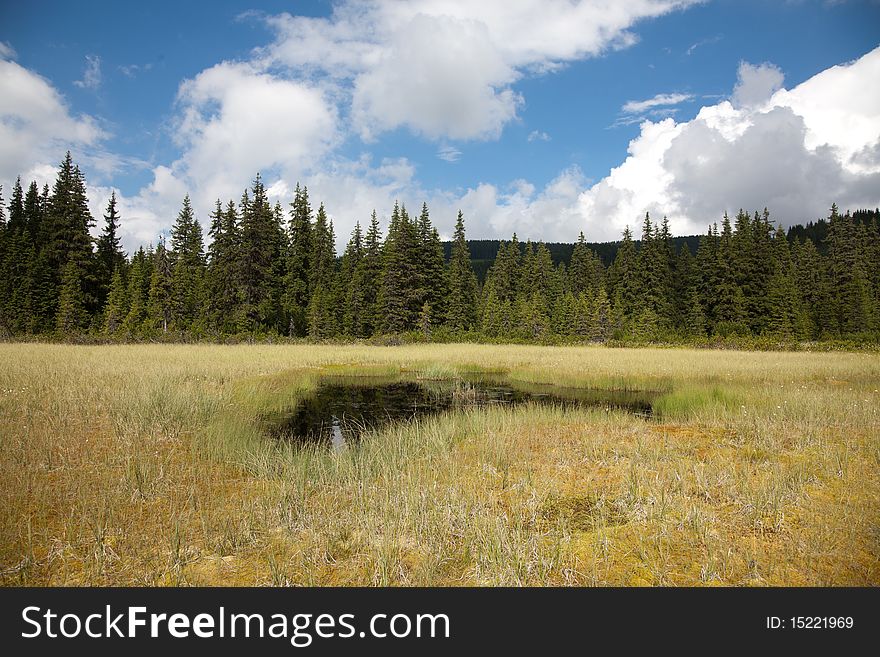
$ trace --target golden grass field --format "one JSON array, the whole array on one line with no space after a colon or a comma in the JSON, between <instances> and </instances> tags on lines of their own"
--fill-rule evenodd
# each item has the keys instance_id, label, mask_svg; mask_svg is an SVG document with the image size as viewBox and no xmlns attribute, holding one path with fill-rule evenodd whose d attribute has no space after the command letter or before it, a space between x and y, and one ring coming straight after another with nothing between
<instances>
[{"instance_id":1,"label":"golden grass field","mask_svg":"<svg viewBox=\"0 0 880 657\"><path fill-rule=\"evenodd\" d=\"M880 570L880 355L858 353L797 353L465 345L369 346L177 345L83 346L0 343L0 582L10 585L879 585ZM605 388L639 388L663 391L649 420L622 413L532 406L451 413L373 433L359 447L333 451L287 447L261 436L255 417L288 406L323 373L404 372L413 377L442 378L479 368L504 371L513 379Z\"/></svg>"}]
</instances>

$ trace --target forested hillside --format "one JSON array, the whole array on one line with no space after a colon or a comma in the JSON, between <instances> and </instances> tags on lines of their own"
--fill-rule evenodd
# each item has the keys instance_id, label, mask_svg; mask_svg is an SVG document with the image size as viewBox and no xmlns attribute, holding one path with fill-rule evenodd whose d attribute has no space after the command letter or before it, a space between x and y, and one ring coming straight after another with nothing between
<instances>
[{"instance_id":1,"label":"forested hillside","mask_svg":"<svg viewBox=\"0 0 880 657\"><path fill-rule=\"evenodd\" d=\"M459 213L452 243L443 244L424 203L416 216L396 203L384 236L374 209L367 226L356 226L341 257L336 255L334 227L322 203L314 209L307 189L298 185L289 208L270 203L259 174L237 203L218 201L208 221L209 247L187 196L168 237L128 255L123 252L118 232L121 222L115 196L111 196L97 241L89 233L96 224L89 211L83 174L67 153L52 188L16 182L8 202L0 201L0 333L6 337L44 335L51 338L90 335L116 339L262 337L358 338L412 332L435 338L465 337L504 340L543 340L547 339L668 341L697 340L715 336L769 336L792 340L855 339L877 341L880 334L880 212L864 210L843 214L833 205L827 219L785 230L773 224L768 210L725 215L701 237L672 237L667 221L644 217L638 242L627 228L619 243L588 244L582 232L575 244L521 243L514 234L510 241L465 240L465 218Z\"/></svg>"}]
</instances>

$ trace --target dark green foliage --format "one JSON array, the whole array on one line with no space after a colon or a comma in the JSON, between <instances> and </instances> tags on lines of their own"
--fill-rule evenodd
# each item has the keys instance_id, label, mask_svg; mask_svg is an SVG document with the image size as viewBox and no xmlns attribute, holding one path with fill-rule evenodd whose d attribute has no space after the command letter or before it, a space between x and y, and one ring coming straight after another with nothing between
<instances>
[{"instance_id":1,"label":"dark green foliage","mask_svg":"<svg viewBox=\"0 0 880 657\"><path fill-rule=\"evenodd\" d=\"M359 261L353 268L351 280L346 296L346 308L344 314L344 332L355 337L368 337L377 332L379 326L378 301L379 283L383 267L382 254L382 238L375 209L371 216L371 222L364 243L363 254Z\"/></svg>"},{"instance_id":2,"label":"dark green foliage","mask_svg":"<svg viewBox=\"0 0 880 657\"><path fill-rule=\"evenodd\" d=\"M309 302L310 284L310 262L312 255L312 238L311 211L307 188L301 188L297 183L294 200L291 204L290 218L288 230L288 248L287 267L284 283L285 292L284 297L285 308L289 319L287 331L290 336L305 336L308 328L307 311Z\"/></svg>"},{"instance_id":3,"label":"dark green foliage","mask_svg":"<svg viewBox=\"0 0 880 657\"><path fill-rule=\"evenodd\" d=\"M123 275L123 271L122 267L118 267L114 272L109 290L107 304L104 313L104 329L108 334L113 335L120 333L130 309L130 304L128 296L128 287Z\"/></svg>"},{"instance_id":4,"label":"dark green foliage","mask_svg":"<svg viewBox=\"0 0 880 657\"><path fill-rule=\"evenodd\" d=\"M573 249L568 272L568 289L576 296L582 293L592 293L597 290L603 279L603 269L601 261L595 252L587 246L583 232L581 232Z\"/></svg>"},{"instance_id":5,"label":"dark green foliage","mask_svg":"<svg viewBox=\"0 0 880 657\"><path fill-rule=\"evenodd\" d=\"M834 291L832 305L833 321L836 325L837 332L843 335L855 334L869 330L873 326L875 306L870 280L870 274L867 268L869 247L864 241L867 236L853 221L849 214L840 215L836 205L832 205L826 242L829 260L828 270L831 286Z\"/></svg>"},{"instance_id":6,"label":"dark green foliage","mask_svg":"<svg viewBox=\"0 0 880 657\"><path fill-rule=\"evenodd\" d=\"M0 196L0 336L98 333L142 340L164 331L183 338L247 333L251 336L370 337L380 333L420 332L426 338L467 333L492 339L553 342L620 339L640 342L762 339L765 344L831 339L877 342L880 330L880 211L864 210L842 214L833 205L829 218L784 232L772 224L768 211L725 216L702 237L673 238L666 217L658 225L646 214L638 242L627 227L619 244L589 245L581 232L575 244L520 243L514 233L510 242L466 241L463 216L459 212L453 242L443 245L425 204L416 220L410 218L404 206L395 204L384 243L375 210L365 233L357 224L341 258L336 259L334 227L322 203L313 219L307 189L297 184L287 226L280 202L271 205L259 174L238 205L217 203L210 217L210 244L205 254L201 228L187 196L170 232L170 243L136 250L129 260L122 249L116 194L110 196L100 237L94 243L83 175L67 153L52 188L15 182L6 206ZM486 272L482 289L476 271Z\"/></svg>"},{"instance_id":7,"label":"dark green foliage","mask_svg":"<svg viewBox=\"0 0 880 657\"><path fill-rule=\"evenodd\" d=\"M80 270L75 260L70 259L65 267L61 285L56 324L56 328L60 333L69 334L77 334L87 327L89 318L86 310L82 282L80 276Z\"/></svg>"},{"instance_id":8,"label":"dark green foliage","mask_svg":"<svg viewBox=\"0 0 880 657\"><path fill-rule=\"evenodd\" d=\"M172 293L172 265L165 244L164 237L160 239L152 259L154 264L151 273L149 290L147 316L145 328L149 334L156 330L166 333L169 329L173 314L174 303Z\"/></svg>"},{"instance_id":9,"label":"dark green foliage","mask_svg":"<svg viewBox=\"0 0 880 657\"><path fill-rule=\"evenodd\" d=\"M171 322L176 330L184 331L191 330L196 322L202 318L203 304L203 288L205 273L205 259L202 230L194 214L188 194L183 201L182 207L171 230L171 249L168 255L171 271Z\"/></svg>"},{"instance_id":10,"label":"dark green foliage","mask_svg":"<svg viewBox=\"0 0 880 657\"><path fill-rule=\"evenodd\" d=\"M377 300L379 311L379 331L386 333L397 333L412 330L416 327L419 314L421 310L422 280L420 272L419 257L420 253L417 226L410 219L404 206L400 206L396 203L393 211L389 228L382 252L382 266L381 281Z\"/></svg>"},{"instance_id":11,"label":"dark green foliage","mask_svg":"<svg viewBox=\"0 0 880 657\"><path fill-rule=\"evenodd\" d=\"M624 330L639 310L640 293L639 286L644 277L641 271L640 265L630 229L626 227L623 233L623 239L617 252L616 258L607 275L608 283L608 293L614 301L616 322L618 330Z\"/></svg>"},{"instance_id":12,"label":"dark green foliage","mask_svg":"<svg viewBox=\"0 0 880 657\"><path fill-rule=\"evenodd\" d=\"M117 198L113 190L104 217L104 227L97 242L96 273L98 302L102 306L106 303L114 273L126 265L126 257L123 251L120 238L118 234L120 219L117 210Z\"/></svg>"},{"instance_id":13,"label":"dark green foliage","mask_svg":"<svg viewBox=\"0 0 880 657\"><path fill-rule=\"evenodd\" d=\"M284 276L276 264L285 250L285 242L280 219L268 200L262 179L258 173L253 183L250 197L247 192L243 195L239 210L240 220L238 251L238 287L240 295L239 330L252 332L266 330L276 332L288 329L285 325L285 315L282 311L282 298L284 294Z\"/></svg>"},{"instance_id":14,"label":"dark green foliage","mask_svg":"<svg viewBox=\"0 0 880 657\"><path fill-rule=\"evenodd\" d=\"M436 324L442 322L447 313L446 304L449 286L441 241L437 230L432 226L429 216L427 205L423 204L422 211L418 220L418 231L422 305L426 304L430 305L432 322Z\"/></svg>"},{"instance_id":15,"label":"dark green foliage","mask_svg":"<svg viewBox=\"0 0 880 657\"><path fill-rule=\"evenodd\" d=\"M239 263L238 259L239 235L238 214L234 202L230 200L224 212L219 198L211 217L209 233L212 240L207 253L207 265L204 282L206 319L210 329L221 334L234 333L243 320L240 315L241 305Z\"/></svg>"},{"instance_id":16,"label":"dark green foliage","mask_svg":"<svg viewBox=\"0 0 880 657\"><path fill-rule=\"evenodd\" d=\"M138 335L145 326L148 317L150 290L154 268L154 253L152 248L145 250L141 247L134 255L129 269L127 297L129 310L123 323L123 330L129 334Z\"/></svg>"},{"instance_id":17,"label":"dark green foliage","mask_svg":"<svg viewBox=\"0 0 880 657\"><path fill-rule=\"evenodd\" d=\"M477 285L476 278L470 264L470 256L465 237L465 229L463 216L460 210L457 217L454 237L452 255L449 267L448 280L448 294L446 312L446 321L448 326L454 330L461 331L469 330L475 326L477 319Z\"/></svg>"}]
</instances>

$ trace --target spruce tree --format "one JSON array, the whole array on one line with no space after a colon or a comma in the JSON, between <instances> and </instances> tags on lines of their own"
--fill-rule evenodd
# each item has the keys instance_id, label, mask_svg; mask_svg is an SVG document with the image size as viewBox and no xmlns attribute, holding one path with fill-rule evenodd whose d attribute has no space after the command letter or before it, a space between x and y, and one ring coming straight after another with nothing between
<instances>
[{"instance_id":1,"label":"spruce tree","mask_svg":"<svg viewBox=\"0 0 880 657\"><path fill-rule=\"evenodd\" d=\"M639 269L638 258L630 229L627 225L623 233L623 238L620 244L613 264L608 273L609 286L608 293L614 300L614 316L618 329L625 330L626 326L632 319L639 309L639 284L642 278Z\"/></svg>"},{"instance_id":2,"label":"spruce tree","mask_svg":"<svg viewBox=\"0 0 880 657\"><path fill-rule=\"evenodd\" d=\"M278 332L284 329L282 319L286 316L282 307L282 274L275 265L283 250L283 236L275 212L269 202L261 177L258 173L251 187L252 198L244 193L240 209L239 265L238 269L241 298L241 329L247 331L267 331Z\"/></svg>"},{"instance_id":3,"label":"spruce tree","mask_svg":"<svg viewBox=\"0 0 880 657\"><path fill-rule=\"evenodd\" d=\"M771 276L768 295L768 314L765 331L770 334L782 337L803 337L806 331L806 322L796 284L795 272L787 239L783 230L778 227L773 240L773 275Z\"/></svg>"},{"instance_id":4,"label":"spruce tree","mask_svg":"<svg viewBox=\"0 0 880 657\"><path fill-rule=\"evenodd\" d=\"M59 284L63 276L68 282L77 280L81 286L82 298L87 312L92 313L96 311L98 302L94 266L93 241L89 231L94 224L87 202L84 177L78 167L74 164L69 150L59 169L49 202L48 213L48 244L50 264ZM67 265L71 260L75 264L76 276L67 272Z\"/></svg>"},{"instance_id":5,"label":"spruce tree","mask_svg":"<svg viewBox=\"0 0 880 657\"><path fill-rule=\"evenodd\" d=\"M456 331L467 331L475 326L477 318L477 281L472 268L470 253L466 240L463 215L460 210L457 217L448 275L449 291L446 320L447 326Z\"/></svg>"},{"instance_id":6,"label":"spruce tree","mask_svg":"<svg viewBox=\"0 0 880 657\"><path fill-rule=\"evenodd\" d=\"M312 236L312 251L310 259L311 264L309 275L310 300L308 308L309 324L309 335L313 337L326 338L338 334L340 329L337 310L338 304L335 296L336 288L335 253L335 238L332 223L328 220L323 202L317 211Z\"/></svg>"},{"instance_id":7,"label":"spruce tree","mask_svg":"<svg viewBox=\"0 0 880 657\"><path fill-rule=\"evenodd\" d=\"M193 324L202 317L204 272L205 268L205 259L202 229L194 214L189 195L186 195L174 224L171 229L171 249L168 255L171 272L171 322L176 330L187 331L193 328Z\"/></svg>"},{"instance_id":8,"label":"spruce tree","mask_svg":"<svg viewBox=\"0 0 880 657\"><path fill-rule=\"evenodd\" d=\"M120 238L117 233L120 220L117 210L117 201L114 189L111 194L104 217L104 228L97 242L96 267L96 275L99 307L104 308L114 274L118 270L126 264L126 257L123 251Z\"/></svg>"},{"instance_id":9,"label":"spruce tree","mask_svg":"<svg viewBox=\"0 0 880 657\"><path fill-rule=\"evenodd\" d=\"M285 306L289 319L288 334L292 336L305 336L308 329L307 309L309 302L310 271L312 252L312 220L307 188L303 188L297 183L290 213L288 243L288 253L285 283Z\"/></svg>"},{"instance_id":10,"label":"spruce tree","mask_svg":"<svg viewBox=\"0 0 880 657\"><path fill-rule=\"evenodd\" d=\"M398 333L415 329L421 308L420 301L420 277L418 259L418 234L416 226L411 222L404 206L395 203L389 228L382 253L382 268L381 281L377 300L380 316L380 330L385 333Z\"/></svg>"},{"instance_id":11,"label":"spruce tree","mask_svg":"<svg viewBox=\"0 0 880 657\"><path fill-rule=\"evenodd\" d=\"M826 245L828 251L830 284L833 291L835 324L842 335L853 335L867 330L870 326L871 312L871 296L862 245L858 241L855 227L850 214L840 215L836 203L831 207Z\"/></svg>"},{"instance_id":12,"label":"spruce tree","mask_svg":"<svg viewBox=\"0 0 880 657\"><path fill-rule=\"evenodd\" d=\"M355 273L364 257L364 240L360 222L357 221L341 259L339 273L336 280L335 298L340 302L340 306L337 310L337 319L340 323L341 332L348 336L355 336L355 326L359 323L362 309L356 295L351 294L355 280ZM351 304L353 300L357 300L355 304Z\"/></svg>"},{"instance_id":13,"label":"spruce tree","mask_svg":"<svg viewBox=\"0 0 880 657\"><path fill-rule=\"evenodd\" d=\"M172 276L172 269L165 243L164 237L160 237L153 259L153 265L150 282L148 304L147 323L146 327L149 332L159 329L165 334L169 330L173 315Z\"/></svg>"},{"instance_id":14,"label":"spruce tree","mask_svg":"<svg viewBox=\"0 0 880 657\"><path fill-rule=\"evenodd\" d=\"M132 335L139 335L146 324L149 311L149 297L154 267L154 253L151 247L146 252L142 246L134 254L129 268L127 296L129 309L123 324L123 330Z\"/></svg>"},{"instance_id":15,"label":"spruce tree","mask_svg":"<svg viewBox=\"0 0 880 657\"><path fill-rule=\"evenodd\" d=\"M573 248L568 275L568 289L576 296L582 293L594 293L602 281L603 270L601 262L596 254L587 246L584 233L580 232L578 239Z\"/></svg>"},{"instance_id":16,"label":"spruce tree","mask_svg":"<svg viewBox=\"0 0 880 657\"><path fill-rule=\"evenodd\" d=\"M80 270L75 260L71 259L67 262L62 278L56 323L56 327L59 332L66 335L79 333L88 326L88 314L86 310L82 282L80 278Z\"/></svg>"},{"instance_id":17,"label":"spruce tree","mask_svg":"<svg viewBox=\"0 0 880 657\"><path fill-rule=\"evenodd\" d=\"M423 203L422 210L418 220L419 257L420 263L420 281L422 305L429 304L431 308L432 323L441 323L446 316L446 302L448 294L448 280L446 266L444 260L443 249L438 232L430 220L427 204Z\"/></svg>"},{"instance_id":18,"label":"spruce tree","mask_svg":"<svg viewBox=\"0 0 880 657\"><path fill-rule=\"evenodd\" d=\"M379 324L377 301L383 263L382 254L382 237L375 209L371 216L371 222L365 238L363 256L353 270L351 283L346 297L346 332L356 337L369 337L378 330Z\"/></svg>"},{"instance_id":19,"label":"spruce tree","mask_svg":"<svg viewBox=\"0 0 880 657\"><path fill-rule=\"evenodd\" d=\"M130 309L128 295L128 285L124 278L122 267L117 267L114 272L109 290L107 302L104 314L104 329L107 334L114 335L121 331Z\"/></svg>"}]
</instances>

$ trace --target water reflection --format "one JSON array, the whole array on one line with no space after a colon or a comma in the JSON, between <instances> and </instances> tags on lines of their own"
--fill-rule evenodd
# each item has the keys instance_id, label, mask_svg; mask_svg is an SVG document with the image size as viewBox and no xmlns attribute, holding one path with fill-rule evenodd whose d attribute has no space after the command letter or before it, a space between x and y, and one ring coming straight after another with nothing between
<instances>
[{"instance_id":1,"label":"water reflection","mask_svg":"<svg viewBox=\"0 0 880 657\"><path fill-rule=\"evenodd\" d=\"M564 387L486 379L414 381L374 377L327 377L312 393L303 398L288 411L265 418L269 433L275 438L304 443L322 443L335 448L358 440L363 431L380 427L390 422L411 420L416 417L462 408L504 405L534 404L623 410L645 416L651 415L652 393L641 391L615 391Z\"/></svg>"}]
</instances>

